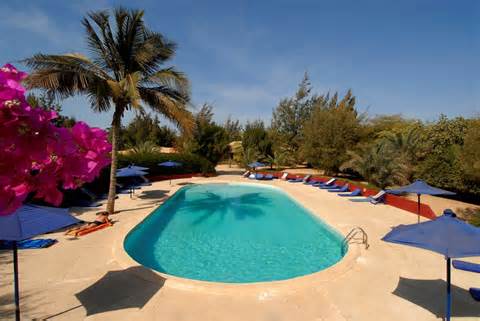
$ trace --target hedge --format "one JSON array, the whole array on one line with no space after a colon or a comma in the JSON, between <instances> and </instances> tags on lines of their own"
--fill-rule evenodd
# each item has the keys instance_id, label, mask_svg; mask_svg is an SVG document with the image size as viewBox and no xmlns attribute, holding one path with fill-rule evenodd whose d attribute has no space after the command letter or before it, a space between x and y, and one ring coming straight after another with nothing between
<instances>
[{"instance_id":1,"label":"hedge","mask_svg":"<svg viewBox=\"0 0 480 321\"><path fill-rule=\"evenodd\" d=\"M149 168L149 173L151 176L162 175L195 173L210 174L215 173L215 168L213 164L206 159L200 156L192 154L177 154L155 153L136 154L132 153L133 154L119 155L118 167L120 168L132 164ZM167 161L181 162L182 166L176 167L166 167L158 166L158 164Z\"/></svg>"}]
</instances>

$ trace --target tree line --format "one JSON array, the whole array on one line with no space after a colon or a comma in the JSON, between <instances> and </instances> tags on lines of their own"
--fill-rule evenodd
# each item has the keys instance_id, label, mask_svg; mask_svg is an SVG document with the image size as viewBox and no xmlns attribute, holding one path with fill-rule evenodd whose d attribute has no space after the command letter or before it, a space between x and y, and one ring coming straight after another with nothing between
<instances>
[{"instance_id":1,"label":"tree line","mask_svg":"<svg viewBox=\"0 0 480 321\"><path fill-rule=\"evenodd\" d=\"M149 141L165 146L176 146L181 152L200 155L214 164L230 159L242 166L257 160L277 168L293 167L301 164L321 170L327 175L343 174L364 180L381 188L409 183L418 178L425 179L429 184L463 193L480 195L480 118L450 118L442 115L435 121L428 122L395 115L383 115L371 117L358 111L356 98L350 89L343 97L337 93L317 94L313 92L307 73L294 95L280 100L273 110L271 123L267 124L262 120L248 121L244 124L230 118L223 123L217 123L214 119L213 106L205 104L193 116L195 125L191 132L176 132L165 126L160 126L158 119L150 116L137 116L122 132L122 140L134 143Z\"/></svg>"}]
</instances>

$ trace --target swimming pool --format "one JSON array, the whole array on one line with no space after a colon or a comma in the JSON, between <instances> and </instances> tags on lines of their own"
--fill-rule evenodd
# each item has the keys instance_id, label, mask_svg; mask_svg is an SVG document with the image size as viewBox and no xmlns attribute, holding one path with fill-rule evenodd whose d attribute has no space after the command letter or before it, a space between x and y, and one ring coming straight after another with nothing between
<instances>
[{"instance_id":1,"label":"swimming pool","mask_svg":"<svg viewBox=\"0 0 480 321\"><path fill-rule=\"evenodd\" d=\"M139 263L160 272L180 277L214 282L243 283L283 280L316 272L333 265L343 257L342 244L342 236L312 214L278 188L256 184L245 184L221 183L192 185L183 187L131 231L124 240L124 248L131 257Z\"/></svg>"}]
</instances>

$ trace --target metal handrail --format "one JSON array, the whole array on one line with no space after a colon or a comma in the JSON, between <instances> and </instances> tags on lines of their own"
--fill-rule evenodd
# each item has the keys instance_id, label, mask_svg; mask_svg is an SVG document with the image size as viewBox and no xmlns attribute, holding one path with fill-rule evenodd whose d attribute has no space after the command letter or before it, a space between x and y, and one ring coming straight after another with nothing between
<instances>
[{"instance_id":1,"label":"metal handrail","mask_svg":"<svg viewBox=\"0 0 480 321\"><path fill-rule=\"evenodd\" d=\"M369 247L368 240L368 236L364 229L360 227L354 227L345 237L342 242L342 249L343 253L345 253L347 245L351 243L357 243L364 244L366 249L370 248ZM357 238L359 233L361 238ZM354 241L356 242L351 242Z\"/></svg>"}]
</instances>

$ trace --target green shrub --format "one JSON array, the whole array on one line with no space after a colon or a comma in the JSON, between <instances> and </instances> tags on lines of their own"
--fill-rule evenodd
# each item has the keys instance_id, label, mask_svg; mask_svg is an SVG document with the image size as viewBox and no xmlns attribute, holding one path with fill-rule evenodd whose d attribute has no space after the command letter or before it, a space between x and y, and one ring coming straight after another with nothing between
<instances>
[{"instance_id":1,"label":"green shrub","mask_svg":"<svg viewBox=\"0 0 480 321\"><path fill-rule=\"evenodd\" d=\"M215 173L215 169L212 163L200 156L192 154L170 154L153 152L151 153L133 153L125 155L119 155L119 168L127 166L130 164L134 164L138 166L142 166L150 168L149 173L151 176L162 175L194 173L210 174ZM172 161L182 163L182 166L178 167L166 167L158 166L158 164L167 161Z\"/></svg>"},{"instance_id":2,"label":"green shrub","mask_svg":"<svg viewBox=\"0 0 480 321\"><path fill-rule=\"evenodd\" d=\"M458 211L458 213L459 217L465 220L471 224L480 227L480 208L466 208Z\"/></svg>"}]
</instances>

